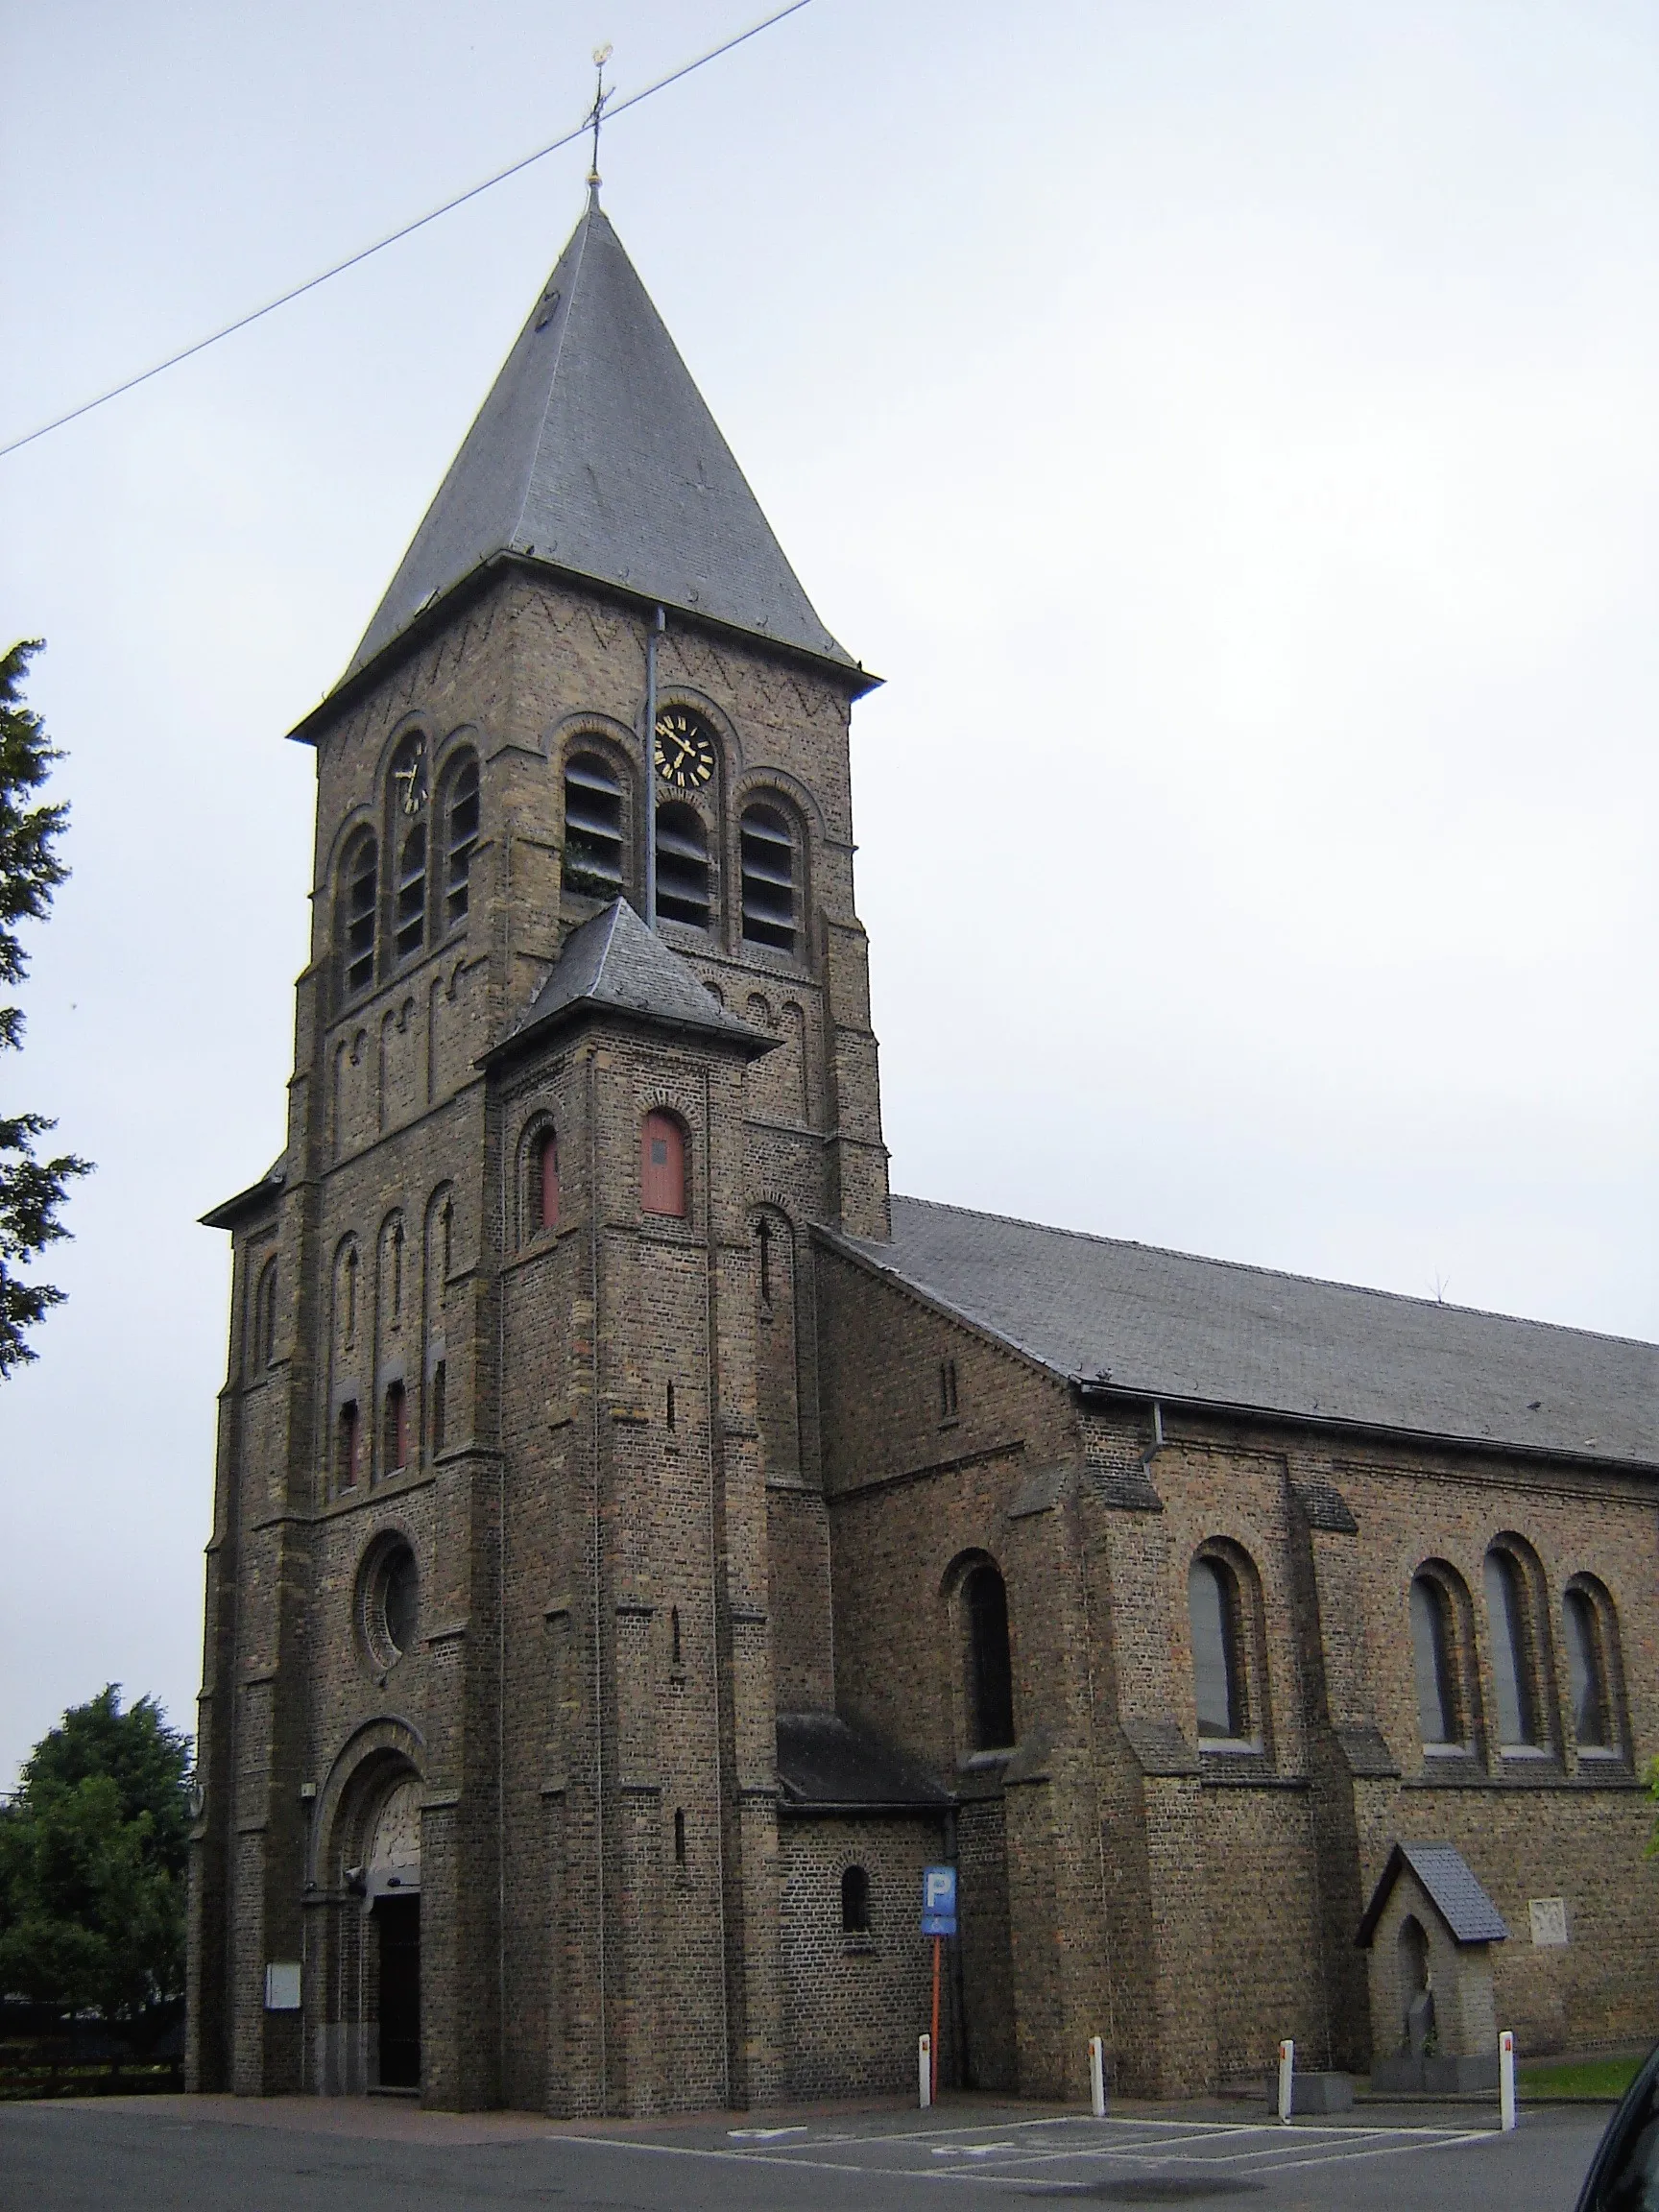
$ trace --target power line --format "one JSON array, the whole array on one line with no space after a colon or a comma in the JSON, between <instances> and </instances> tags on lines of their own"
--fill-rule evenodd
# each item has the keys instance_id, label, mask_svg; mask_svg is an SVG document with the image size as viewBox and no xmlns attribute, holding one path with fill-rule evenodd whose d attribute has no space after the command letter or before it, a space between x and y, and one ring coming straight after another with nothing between
<instances>
[{"instance_id":1,"label":"power line","mask_svg":"<svg viewBox=\"0 0 1659 2212\"><path fill-rule=\"evenodd\" d=\"M575 129L354 253L159 362L0 447L2 459L133 390L344 274L552 155L577 142L592 128L591 113ZM604 101L604 120L609 120L669 87L809 5L811 0L790 0L790 4L628 97Z\"/></svg>"}]
</instances>

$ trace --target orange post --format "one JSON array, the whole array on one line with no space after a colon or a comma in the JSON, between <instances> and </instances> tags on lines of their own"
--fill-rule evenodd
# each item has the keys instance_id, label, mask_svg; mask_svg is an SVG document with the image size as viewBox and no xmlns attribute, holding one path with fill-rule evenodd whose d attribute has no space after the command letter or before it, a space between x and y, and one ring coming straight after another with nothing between
<instances>
[{"instance_id":1,"label":"orange post","mask_svg":"<svg viewBox=\"0 0 1659 2212\"><path fill-rule=\"evenodd\" d=\"M930 2088L932 2096L936 2101L939 2039L940 1982L942 1939L936 1936L933 1939L932 1997L930 2056Z\"/></svg>"}]
</instances>

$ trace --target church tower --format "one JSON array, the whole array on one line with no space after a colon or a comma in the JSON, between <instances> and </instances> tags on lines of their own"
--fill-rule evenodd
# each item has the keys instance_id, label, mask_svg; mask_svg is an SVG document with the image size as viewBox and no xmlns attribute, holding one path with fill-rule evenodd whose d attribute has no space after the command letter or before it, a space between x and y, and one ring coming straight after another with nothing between
<instances>
[{"instance_id":1,"label":"church tower","mask_svg":"<svg viewBox=\"0 0 1659 2212\"><path fill-rule=\"evenodd\" d=\"M888 1201L863 933L854 909L848 719L868 678L816 616L593 193L340 684L293 734L315 747L318 791L311 957L300 980L286 1148L268 1175L205 1218L233 1238L233 1303L211 1537L190 1918L190 2082L252 2094L419 2084L428 2103L585 2113L758 2102L784 2089L776 1719L833 1710L829 1548L820 1469L809 1224L882 1240Z\"/></svg>"}]
</instances>

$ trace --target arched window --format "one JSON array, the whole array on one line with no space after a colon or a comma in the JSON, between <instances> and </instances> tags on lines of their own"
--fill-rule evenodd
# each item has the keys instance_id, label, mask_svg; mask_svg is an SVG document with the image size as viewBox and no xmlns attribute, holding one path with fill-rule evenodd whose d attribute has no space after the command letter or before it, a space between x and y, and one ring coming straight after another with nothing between
<instances>
[{"instance_id":1,"label":"arched window","mask_svg":"<svg viewBox=\"0 0 1659 2212\"><path fill-rule=\"evenodd\" d=\"M557 1138L551 1127L533 1132L530 1142L527 1164L526 1205L526 1227L530 1235L556 1229L559 1221L560 1192Z\"/></svg>"},{"instance_id":2,"label":"arched window","mask_svg":"<svg viewBox=\"0 0 1659 2212\"><path fill-rule=\"evenodd\" d=\"M388 1382L386 1386L386 1402L380 1429L380 1472L384 1475L400 1475L409 1462L409 1400L401 1382Z\"/></svg>"},{"instance_id":3,"label":"arched window","mask_svg":"<svg viewBox=\"0 0 1659 2212\"><path fill-rule=\"evenodd\" d=\"M568 891L608 901L619 895L623 888L622 786L614 771L603 757L583 752L568 761L565 781L565 839L563 863L564 886Z\"/></svg>"},{"instance_id":4,"label":"arched window","mask_svg":"<svg viewBox=\"0 0 1659 2212\"><path fill-rule=\"evenodd\" d=\"M1007 1749L1015 1743L1011 1656L1006 1591L1003 1577L994 1564L986 1560L973 1567L964 1582L962 1596L967 1639L969 1720L972 1748L977 1751Z\"/></svg>"},{"instance_id":5,"label":"arched window","mask_svg":"<svg viewBox=\"0 0 1659 2212\"><path fill-rule=\"evenodd\" d=\"M1398 1988L1402 2039L1418 2056L1432 2022L1432 1999L1430 1993L1430 1947L1426 1933L1415 1914L1407 1914L1401 1924L1396 1940Z\"/></svg>"},{"instance_id":6,"label":"arched window","mask_svg":"<svg viewBox=\"0 0 1659 2212\"><path fill-rule=\"evenodd\" d=\"M796 943L796 847L789 824L783 813L769 805L753 804L744 809L740 824L741 915L743 938L790 951Z\"/></svg>"},{"instance_id":7,"label":"arched window","mask_svg":"<svg viewBox=\"0 0 1659 2212\"><path fill-rule=\"evenodd\" d=\"M418 824L409 829L404 837L398 860L394 926L395 957L399 964L419 955L424 950L425 925L427 842L425 824Z\"/></svg>"},{"instance_id":8,"label":"arched window","mask_svg":"<svg viewBox=\"0 0 1659 2212\"><path fill-rule=\"evenodd\" d=\"M452 930L466 921L469 912L470 870L478 837L479 818L479 770L476 757L469 752L449 767L445 793L444 821L444 928Z\"/></svg>"},{"instance_id":9,"label":"arched window","mask_svg":"<svg viewBox=\"0 0 1659 2212\"><path fill-rule=\"evenodd\" d=\"M1532 1746L1539 1741L1528 1628L1528 1596L1521 1565L1511 1551L1495 1545L1485 1556L1484 1582L1490 1632L1500 1746Z\"/></svg>"},{"instance_id":10,"label":"arched window","mask_svg":"<svg viewBox=\"0 0 1659 2212\"><path fill-rule=\"evenodd\" d=\"M430 1410L429 1423L431 1450L435 1457L445 1450L446 1431L446 1365L445 1360L439 1359L433 1368L430 1386Z\"/></svg>"},{"instance_id":11,"label":"arched window","mask_svg":"<svg viewBox=\"0 0 1659 2212\"><path fill-rule=\"evenodd\" d=\"M353 1488L357 1480L358 1461L358 1408L355 1400L347 1400L338 1408L336 1435L336 1481L340 1489Z\"/></svg>"},{"instance_id":12,"label":"arched window","mask_svg":"<svg viewBox=\"0 0 1659 2212\"><path fill-rule=\"evenodd\" d=\"M645 1118L641 1138L641 1209L649 1214L683 1218L686 1214L684 1133L674 1117L664 1112L654 1112Z\"/></svg>"},{"instance_id":13,"label":"arched window","mask_svg":"<svg viewBox=\"0 0 1659 2212\"><path fill-rule=\"evenodd\" d=\"M683 1866L686 1863L687 1853L685 1815L684 1809L677 1809L674 1815L674 1848L676 1863Z\"/></svg>"},{"instance_id":14,"label":"arched window","mask_svg":"<svg viewBox=\"0 0 1659 2212\"><path fill-rule=\"evenodd\" d=\"M1426 1745L1448 1745L1462 1742L1455 1657L1456 1642L1448 1591L1438 1576L1421 1572L1412 1581L1409 1593L1409 1611L1421 1739Z\"/></svg>"},{"instance_id":15,"label":"arched window","mask_svg":"<svg viewBox=\"0 0 1659 2212\"><path fill-rule=\"evenodd\" d=\"M843 1934L868 1934L871 1928L870 1883L867 1871L863 1866L854 1864L847 1867L841 1875L841 1921Z\"/></svg>"},{"instance_id":16,"label":"arched window","mask_svg":"<svg viewBox=\"0 0 1659 2212\"><path fill-rule=\"evenodd\" d=\"M373 834L365 830L352 839L342 865L338 918L344 988L349 996L370 990L374 980L374 947L377 899L377 844Z\"/></svg>"},{"instance_id":17,"label":"arched window","mask_svg":"<svg viewBox=\"0 0 1659 2212\"><path fill-rule=\"evenodd\" d=\"M706 827L696 809L682 802L674 801L660 806L656 814L658 912L663 918L707 930L710 922L710 876Z\"/></svg>"},{"instance_id":18,"label":"arched window","mask_svg":"<svg viewBox=\"0 0 1659 2212\"><path fill-rule=\"evenodd\" d=\"M252 1339L252 1361L255 1367L268 1366L274 1363L276 1356L276 1334L277 1262L273 1256L265 1263L258 1276L254 1296Z\"/></svg>"},{"instance_id":19,"label":"arched window","mask_svg":"<svg viewBox=\"0 0 1659 2212\"><path fill-rule=\"evenodd\" d=\"M1203 1553L1192 1562L1189 1576L1189 1600L1198 1739L1240 1742L1250 1734L1243 1665L1239 1594L1237 1576L1224 1560Z\"/></svg>"},{"instance_id":20,"label":"arched window","mask_svg":"<svg viewBox=\"0 0 1659 2212\"><path fill-rule=\"evenodd\" d=\"M1567 1590L1563 1602L1563 1620L1575 1740L1581 1749L1605 1750L1612 1748L1615 1741L1604 1634L1605 1612L1586 1587L1577 1583Z\"/></svg>"}]
</instances>

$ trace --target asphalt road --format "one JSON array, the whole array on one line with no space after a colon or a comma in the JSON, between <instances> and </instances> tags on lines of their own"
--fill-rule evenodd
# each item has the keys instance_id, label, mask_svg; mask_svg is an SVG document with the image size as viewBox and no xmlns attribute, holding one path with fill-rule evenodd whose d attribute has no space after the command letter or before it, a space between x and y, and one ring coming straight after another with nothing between
<instances>
[{"instance_id":1,"label":"asphalt road","mask_svg":"<svg viewBox=\"0 0 1659 2212\"><path fill-rule=\"evenodd\" d=\"M1236 2107L1126 2112L1106 2121L978 2102L945 2104L933 2115L888 2112L563 2127L525 2115L444 2116L376 2100L288 2100L258 2104L165 2098L0 2106L0 2208L13 2212L487 2212L488 2207L535 2204L570 2212L908 2212L917 2207L1067 2200L1122 2207L1213 2204L1264 2212L1568 2212L1608 2113L1599 2107L1527 2111L1516 2134L1501 2137L1482 2108L1367 2110L1343 2124L1301 2122L1286 2129Z\"/></svg>"}]
</instances>

